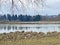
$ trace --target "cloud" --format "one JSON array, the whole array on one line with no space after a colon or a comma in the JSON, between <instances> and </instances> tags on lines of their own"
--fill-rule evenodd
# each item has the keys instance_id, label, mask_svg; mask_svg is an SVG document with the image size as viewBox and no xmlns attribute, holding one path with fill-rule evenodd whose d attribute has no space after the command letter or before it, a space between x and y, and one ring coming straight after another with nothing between
<instances>
[{"instance_id":1,"label":"cloud","mask_svg":"<svg viewBox=\"0 0 60 45\"><path fill-rule=\"evenodd\" d=\"M34 14L57 14L60 13L60 0L45 0L43 8L43 9L41 4L42 4L42 2L40 2L41 0L21 0L19 1L19 0L14 0L14 12L15 14L30 14L30 15L34 15ZM0 9L0 13L2 13L3 12L3 14L7 14L7 13L10 13L11 14L12 10L11 10L11 0L2 0L2 2L0 2L1 7L0 7L1 9ZM4 2L2 3L2 2ZM21 2L20 2L21 1Z\"/></svg>"}]
</instances>

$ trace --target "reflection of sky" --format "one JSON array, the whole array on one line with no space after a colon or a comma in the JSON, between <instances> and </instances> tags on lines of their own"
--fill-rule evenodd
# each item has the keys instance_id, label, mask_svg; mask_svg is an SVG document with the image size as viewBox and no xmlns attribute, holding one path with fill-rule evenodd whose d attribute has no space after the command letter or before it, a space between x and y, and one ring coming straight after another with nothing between
<instances>
[{"instance_id":1,"label":"reflection of sky","mask_svg":"<svg viewBox=\"0 0 60 45\"><path fill-rule=\"evenodd\" d=\"M44 5L44 9L42 10L42 8L37 8L37 6L34 3L31 3L32 2L28 3L28 0L22 0L23 3L24 3L25 8L24 7L23 8L19 1L17 0L16 1L14 0L16 5L14 5L14 13L20 14L21 13L21 14L30 14L30 15L34 15L34 14L49 14L49 15L52 14L53 16L54 14L60 14L60 0L47 0L47 1L46 0ZM0 9L0 14L4 13L2 14L11 13L11 9L10 9L11 8L11 0L10 0L10 2L6 0L3 0L3 3L0 3L1 4L1 7L0 7L1 9ZM18 8L18 12L16 8ZM7 3L4 3L4 1ZM34 4L34 6L31 5ZM25 8L27 8L26 10ZM47 4L45 5L45 4ZM17 7L16 6L17 5ZM19 6L20 5L20 7ZM27 3L26 3L27 2ZM40 3L39 3L40 4ZM18 4L19 4L19 5ZM34 6L35 6L35 7ZM24 10L23 9L24 9ZM25 10L25 11L24 11Z\"/></svg>"},{"instance_id":2,"label":"reflection of sky","mask_svg":"<svg viewBox=\"0 0 60 45\"><path fill-rule=\"evenodd\" d=\"M54 25L50 24L47 24L43 25L45 24L41 25L11 25L5 24L7 25L0 24L0 33L2 33L6 32L6 33L18 31L27 31L40 32L46 32L44 33L49 32L56 31L60 32L60 25L58 24L52 24Z\"/></svg>"}]
</instances>

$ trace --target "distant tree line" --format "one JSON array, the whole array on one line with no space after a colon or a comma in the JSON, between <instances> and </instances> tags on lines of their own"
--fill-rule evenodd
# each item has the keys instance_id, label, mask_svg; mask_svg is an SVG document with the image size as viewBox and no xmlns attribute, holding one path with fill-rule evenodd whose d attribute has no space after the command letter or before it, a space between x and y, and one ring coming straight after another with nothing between
<instances>
[{"instance_id":1,"label":"distant tree line","mask_svg":"<svg viewBox=\"0 0 60 45\"><path fill-rule=\"evenodd\" d=\"M0 15L0 21L41 21L41 15L32 16L28 15L21 15L23 14L17 15L18 14L14 15L6 14L8 15Z\"/></svg>"},{"instance_id":2,"label":"distant tree line","mask_svg":"<svg viewBox=\"0 0 60 45\"><path fill-rule=\"evenodd\" d=\"M8 14L6 15L0 15L0 21L60 21L60 14L56 15L47 15L49 16L45 15L43 16L41 15L37 15L33 16L29 15L21 15L23 14L17 15L18 14L12 15Z\"/></svg>"},{"instance_id":3,"label":"distant tree line","mask_svg":"<svg viewBox=\"0 0 60 45\"><path fill-rule=\"evenodd\" d=\"M41 16L42 19L40 20L45 21L60 21L60 14L56 15L49 15Z\"/></svg>"}]
</instances>

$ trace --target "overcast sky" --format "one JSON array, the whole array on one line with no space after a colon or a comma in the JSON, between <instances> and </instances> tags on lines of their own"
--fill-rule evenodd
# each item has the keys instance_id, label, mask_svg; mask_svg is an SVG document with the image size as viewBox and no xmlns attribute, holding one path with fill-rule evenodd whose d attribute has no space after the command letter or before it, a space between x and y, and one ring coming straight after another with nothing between
<instances>
[{"instance_id":1,"label":"overcast sky","mask_svg":"<svg viewBox=\"0 0 60 45\"><path fill-rule=\"evenodd\" d=\"M47 15L45 14L51 15L55 15L60 14L60 0L45 0L43 8L42 7L40 2L38 1L40 0L36 1L38 0L35 0L38 5L38 8L37 6L34 2L34 0L31 2L31 0L27 1L29 0L22 0L20 1L24 4L21 4L18 0L14 0L14 10L13 8L14 11L13 12L16 14L25 14L34 15L38 14ZM1 0L0 5L0 14L3 14L1 13L5 14L10 13L11 15L12 12L11 8L12 10L11 6L11 0ZM2 4L2 2L3 2L3 3Z\"/></svg>"},{"instance_id":2,"label":"overcast sky","mask_svg":"<svg viewBox=\"0 0 60 45\"><path fill-rule=\"evenodd\" d=\"M46 4L47 3L46 9L43 11L46 11L46 14L60 14L60 0L47 0Z\"/></svg>"}]
</instances>

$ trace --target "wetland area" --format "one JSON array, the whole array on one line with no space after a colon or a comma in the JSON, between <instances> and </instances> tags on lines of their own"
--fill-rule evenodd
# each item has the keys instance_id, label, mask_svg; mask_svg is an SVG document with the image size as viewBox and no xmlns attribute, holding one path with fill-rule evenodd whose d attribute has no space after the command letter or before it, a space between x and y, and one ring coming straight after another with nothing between
<instances>
[{"instance_id":1,"label":"wetland area","mask_svg":"<svg viewBox=\"0 0 60 45\"><path fill-rule=\"evenodd\" d=\"M60 24L54 24L48 23L50 24L0 24L0 45L60 45Z\"/></svg>"}]
</instances>

